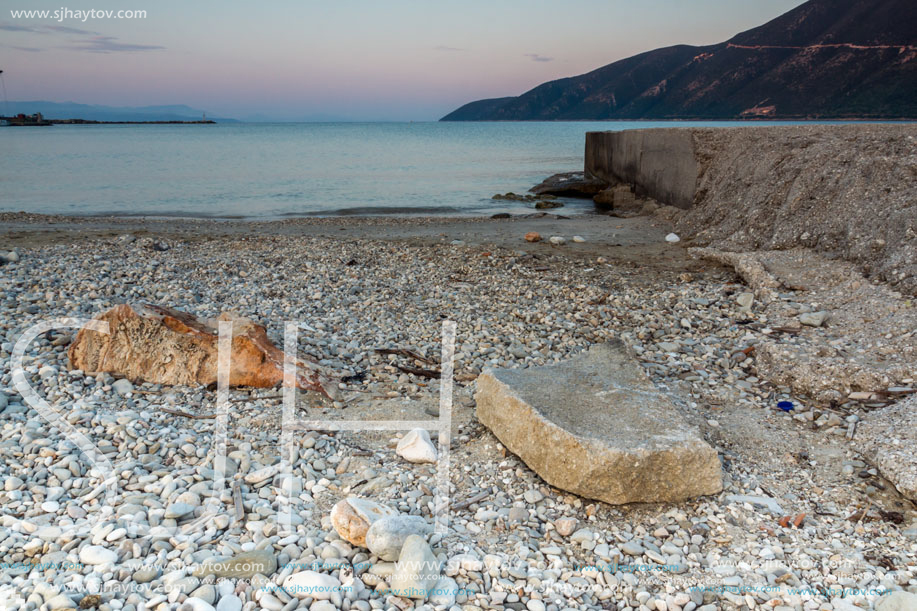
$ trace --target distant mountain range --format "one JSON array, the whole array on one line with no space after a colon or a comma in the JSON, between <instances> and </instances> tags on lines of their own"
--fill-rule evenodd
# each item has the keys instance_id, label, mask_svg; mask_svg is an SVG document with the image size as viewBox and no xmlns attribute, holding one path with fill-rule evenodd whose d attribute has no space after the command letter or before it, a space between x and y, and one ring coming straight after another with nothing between
<instances>
[{"instance_id":1,"label":"distant mountain range","mask_svg":"<svg viewBox=\"0 0 917 611\"><path fill-rule=\"evenodd\" d=\"M205 112L185 105L169 105L134 107L120 107L80 104L72 102L28 101L9 101L8 108L0 105L0 114L9 114L14 116L20 113L29 115L40 112L47 119L82 119L98 121L177 121L200 120ZM220 122L236 122L232 119L207 116L208 119Z\"/></svg>"},{"instance_id":2,"label":"distant mountain range","mask_svg":"<svg viewBox=\"0 0 917 611\"><path fill-rule=\"evenodd\" d=\"M470 103L443 117L443 121L478 120L549 120L805 118L917 118L917 5L914 0L811 0L775 19L720 44L699 47L684 45L662 48L624 59L579 76L547 82L517 97L482 100Z\"/></svg>"}]
</instances>

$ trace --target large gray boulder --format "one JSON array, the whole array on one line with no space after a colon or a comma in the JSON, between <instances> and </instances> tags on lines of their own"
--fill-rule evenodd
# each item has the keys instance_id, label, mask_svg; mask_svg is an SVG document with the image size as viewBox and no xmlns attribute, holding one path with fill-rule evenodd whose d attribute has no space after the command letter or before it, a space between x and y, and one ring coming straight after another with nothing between
<instances>
[{"instance_id":1,"label":"large gray boulder","mask_svg":"<svg viewBox=\"0 0 917 611\"><path fill-rule=\"evenodd\" d=\"M638 502L672 502L722 491L721 468L716 451L702 439L698 431L687 424L667 394L658 391L619 340L594 346L587 352L559 365L522 369L488 369L477 379L477 417L512 451L549 484L582 496L614 504Z\"/></svg>"}]
</instances>

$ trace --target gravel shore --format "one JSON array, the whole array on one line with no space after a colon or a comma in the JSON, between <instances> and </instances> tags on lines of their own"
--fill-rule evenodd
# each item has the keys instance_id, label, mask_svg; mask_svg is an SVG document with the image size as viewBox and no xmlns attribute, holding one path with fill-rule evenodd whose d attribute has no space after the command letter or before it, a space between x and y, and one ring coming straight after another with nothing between
<instances>
[{"instance_id":1,"label":"gravel shore","mask_svg":"<svg viewBox=\"0 0 917 611\"><path fill-rule=\"evenodd\" d=\"M754 345L775 339L767 313L740 297L749 290L731 268L689 258L684 245L665 242L670 226L646 218L416 219L323 219L254 224L180 220L88 219L3 215L3 249L17 248L18 261L0 266L0 563L0 607L28 609L361 609L597 609L679 611L726 609L868 610L896 590L917 594L917 511L853 447L844 433L869 410L818 405L756 377ZM406 462L394 449L401 434L382 432L298 432L292 482L279 473L282 407L278 389L231 389L223 491L213 494L216 390L141 384L66 368L70 331L48 331L28 346L25 377L72 428L88 436L115 468L116 481L107 485L58 426L52 427L14 390L9 359L23 330L56 317L90 318L122 302L163 304L209 318L231 309L264 325L275 344L283 346L283 322L299 321L299 350L343 375L340 402L301 392L298 416L313 419L432 419L439 406L439 381L400 370L430 366L427 362L376 350L405 348L438 361L443 320L457 322L450 498L456 503L447 532L427 537L443 569L444 594L412 601L389 592L396 565L339 538L330 521L331 506L352 494L431 521L437 466ZM656 385L682 398L678 406L722 456L725 491L686 503L613 507L548 487L474 418L474 378L486 367L527 367L558 362L612 337L625 340ZM194 569L210 558L250 553L276 559L275 571L230 579ZM306 568L330 591L303 597L280 586ZM279 497L284 485L292 486L293 526L279 522ZM522 237L537 230L545 240L532 245ZM563 246L546 243L551 235L568 238ZM776 408L779 401L793 401L793 412ZM218 514L191 529L196 518ZM820 332L806 325L802 337Z\"/></svg>"}]
</instances>

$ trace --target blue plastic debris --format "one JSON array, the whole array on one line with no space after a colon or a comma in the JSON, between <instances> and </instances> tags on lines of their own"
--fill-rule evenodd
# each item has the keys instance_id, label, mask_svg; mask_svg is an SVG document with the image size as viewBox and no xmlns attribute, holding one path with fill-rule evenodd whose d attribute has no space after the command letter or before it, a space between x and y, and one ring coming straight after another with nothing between
<instances>
[{"instance_id":1,"label":"blue plastic debris","mask_svg":"<svg viewBox=\"0 0 917 611\"><path fill-rule=\"evenodd\" d=\"M783 411L788 412L793 410L794 406L793 402L789 401L781 401L777 403L777 407Z\"/></svg>"}]
</instances>

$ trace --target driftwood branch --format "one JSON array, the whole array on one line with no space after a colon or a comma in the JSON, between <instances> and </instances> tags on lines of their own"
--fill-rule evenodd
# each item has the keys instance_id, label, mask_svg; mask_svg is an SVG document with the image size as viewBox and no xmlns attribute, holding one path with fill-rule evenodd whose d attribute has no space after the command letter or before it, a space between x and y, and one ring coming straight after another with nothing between
<instances>
[{"instance_id":1,"label":"driftwood branch","mask_svg":"<svg viewBox=\"0 0 917 611\"><path fill-rule=\"evenodd\" d=\"M435 365L434 361L412 350L403 348L392 349L382 348L378 348L375 352L385 355L392 354L414 359L425 363L429 365Z\"/></svg>"},{"instance_id":2,"label":"driftwood branch","mask_svg":"<svg viewBox=\"0 0 917 611\"><path fill-rule=\"evenodd\" d=\"M490 490L485 490L465 500L453 503L452 508L454 510L458 510L466 508L473 504L485 499L490 495Z\"/></svg>"},{"instance_id":3,"label":"driftwood branch","mask_svg":"<svg viewBox=\"0 0 917 611\"><path fill-rule=\"evenodd\" d=\"M421 377L438 379L441 377L441 373L437 371L426 369L417 368L395 364L393 365L401 371L407 373Z\"/></svg>"},{"instance_id":4,"label":"driftwood branch","mask_svg":"<svg viewBox=\"0 0 917 611\"><path fill-rule=\"evenodd\" d=\"M215 414L193 414L186 412L178 410L174 410L169 408L161 407L160 409L162 412L177 416L184 417L192 419L213 419L218 416Z\"/></svg>"}]
</instances>

